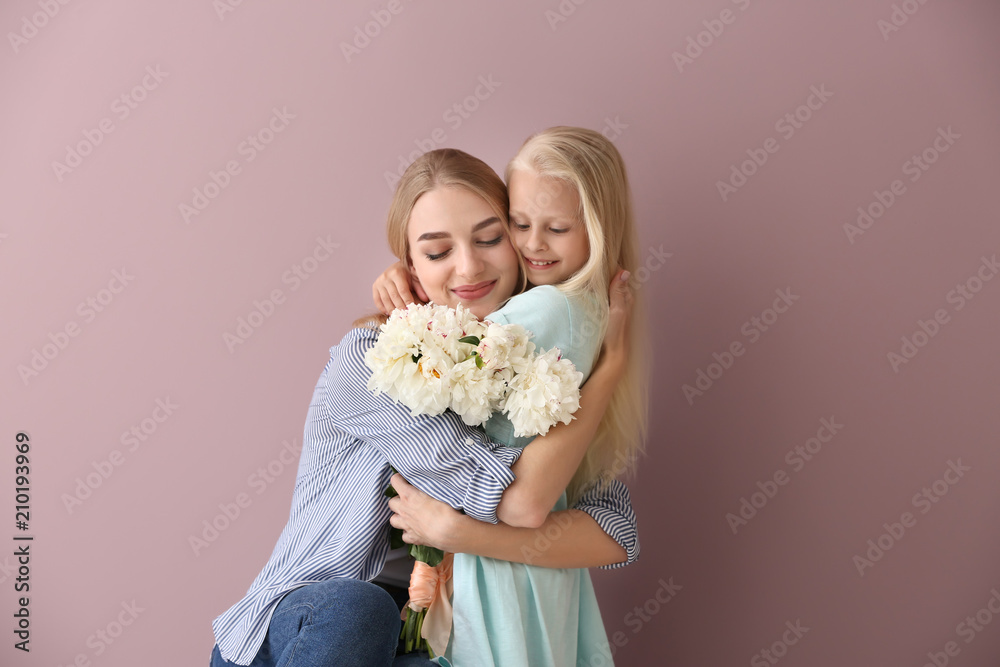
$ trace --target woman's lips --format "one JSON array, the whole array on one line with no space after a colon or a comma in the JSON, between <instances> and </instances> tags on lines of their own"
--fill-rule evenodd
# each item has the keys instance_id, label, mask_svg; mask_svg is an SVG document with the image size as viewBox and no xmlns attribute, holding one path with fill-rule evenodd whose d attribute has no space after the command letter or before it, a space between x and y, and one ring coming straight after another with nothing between
<instances>
[{"instance_id":1,"label":"woman's lips","mask_svg":"<svg viewBox=\"0 0 1000 667\"><path fill-rule=\"evenodd\" d=\"M497 281L496 280L479 283L474 285L467 285L452 289L453 293L463 300L474 300L482 298L491 292Z\"/></svg>"}]
</instances>

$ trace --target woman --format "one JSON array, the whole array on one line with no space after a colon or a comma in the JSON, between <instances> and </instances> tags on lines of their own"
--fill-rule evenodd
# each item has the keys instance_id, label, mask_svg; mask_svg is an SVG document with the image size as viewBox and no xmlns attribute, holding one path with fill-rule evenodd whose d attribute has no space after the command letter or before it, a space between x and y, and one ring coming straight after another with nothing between
<instances>
[{"instance_id":1,"label":"woman","mask_svg":"<svg viewBox=\"0 0 1000 667\"><path fill-rule=\"evenodd\" d=\"M244 598L213 622L217 643L212 655L212 665L391 665L399 625L398 610L387 593L367 582L381 570L388 550L389 508L383 492L390 478L390 464L419 490L478 521L524 527L540 525L576 470L625 367L629 294L624 280L612 287L612 316L600 360L581 394L581 407L572 423L555 427L523 450L500 446L450 412L434 417L416 416L384 395L368 392L364 352L373 345L378 331L369 326L356 326L334 348L315 389L308 415L290 517L270 558ZM511 296L520 279L518 259L508 238L504 184L487 165L457 150L432 151L416 161L400 181L389 214L389 242L400 259L446 236L452 244L446 261L417 276L426 289L440 292L443 305L463 305L482 318ZM589 543L594 566L625 561L627 549L608 534L621 531L621 518L629 509L607 515L607 500L598 500L589 518L607 529ZM421 168L435 171L431 190L411 187ZM436 228L413 234L410 224L421 220L437 222ZM573 533L592 527L580 520L566 530Z\"/></svg>"}]
</instances>

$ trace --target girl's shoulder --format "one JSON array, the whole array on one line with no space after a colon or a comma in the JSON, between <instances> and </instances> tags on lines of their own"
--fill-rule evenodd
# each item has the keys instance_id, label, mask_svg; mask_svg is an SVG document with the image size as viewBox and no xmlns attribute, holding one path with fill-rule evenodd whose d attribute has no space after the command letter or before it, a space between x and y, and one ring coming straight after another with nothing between
<instances>
[{"instance_id":1,"label":"girl's shoulder","mask_svg":"<svg viewBox=\"0 0 1000 667\"><path fill-rule=\"evenodd\" d=\"M485 318L500 323L521 323L525 319L551 318L566 319L576 319L592 314L593 300L584 295L569 295L553 285L537 286L512 297L499 309Z\"/></svg>"}]
</instances>

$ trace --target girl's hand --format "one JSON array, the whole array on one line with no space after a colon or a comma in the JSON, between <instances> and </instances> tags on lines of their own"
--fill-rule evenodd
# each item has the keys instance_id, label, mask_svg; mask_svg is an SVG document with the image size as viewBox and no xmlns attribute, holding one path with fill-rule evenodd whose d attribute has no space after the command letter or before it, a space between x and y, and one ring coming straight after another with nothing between
<instances>
[{"instance_id":1,"label":"girl's hand","mask_svg":"<svg viewBox=\"0 0 1000 667\"><path fill-rule=\"evenodd\" d=\"M388 315L396 308L405 308L408 304L417 302L411 292L411 285L416 296L423 304L429 300L416 277L412 275L405 264L398 261L390 267L377 278L373 285L373 300L375 305L383 314Z\"/></svg>"},{"instance_id":2,"label":"girl's hand","mask_svg":"<svg viewBox=\"0 0 1000 667\"><path fill-rule=\"evenodd\" d=\"M628 282L630 275L628 271L618 270L609 287L609 315L608 324L601 350L601 362L616 364L623 373L628 358L629 348L631 312L633 300L631 289Z\"/></svg>"},{"instance_id":3,"label":"girl's hand","mask_svg":"<svg viewBox=\"0 0 1000 667\"><path fill-rule=\"evenodd\" d=\"M468 518L448 505L433 498L407 483L402 476L397 473L391 477L390 482L398 495L390 499L388 504L393 513L389 520L391 525L402 530L404 542L438 548L444 551L454 551L457 545L455 538L459 534L458 527L462 520Z\"/></svg>"}]
</instances>

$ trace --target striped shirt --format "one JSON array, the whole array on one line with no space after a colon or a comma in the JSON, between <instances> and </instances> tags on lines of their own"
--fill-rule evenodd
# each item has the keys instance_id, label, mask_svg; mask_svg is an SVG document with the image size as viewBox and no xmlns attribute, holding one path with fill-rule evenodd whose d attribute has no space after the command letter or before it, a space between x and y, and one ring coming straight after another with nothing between
<instances>
[{"instance_id":1,"label":"striped shirt","mask_svg":"<svg viewBox=\"0 0 1000 667\"><path fill-rule=\"evenodd\" d=\"M510 469L522 450L505 447L488 438L481 429L469 427L451 410L437 416L411 416L410 411L384 394L376 395L366 388L370 372L364 361L365 352L374 345L378 331L355 327L331 351L331 355L317 383L308 412L289 519L269 559L242 599L212 622L221 657L240 665L249 665L263 643L274 608L287 592L307 584L344 577L371 581L383 567L389 547L390 512L384 492L391 476L390 464L419 490L481 521L497 523L496 507L505 488L515 479ZM626 551L629 561L608 567L620 567L635 560L638 554L635 518L626 487L617 482L606 490L585 495L575 507L589 513Z\"/></svg>"}]
</instances>

